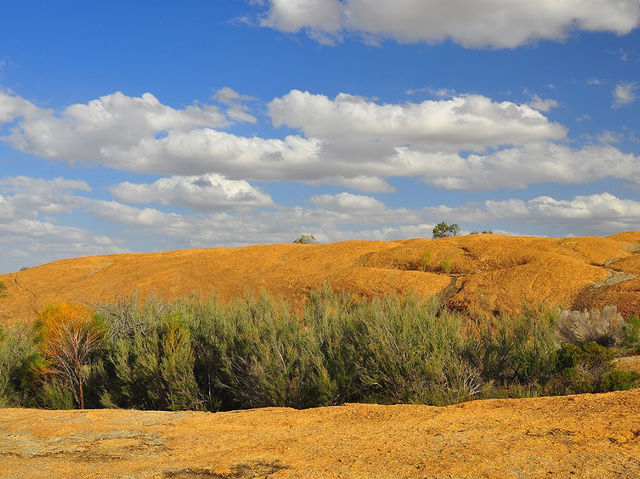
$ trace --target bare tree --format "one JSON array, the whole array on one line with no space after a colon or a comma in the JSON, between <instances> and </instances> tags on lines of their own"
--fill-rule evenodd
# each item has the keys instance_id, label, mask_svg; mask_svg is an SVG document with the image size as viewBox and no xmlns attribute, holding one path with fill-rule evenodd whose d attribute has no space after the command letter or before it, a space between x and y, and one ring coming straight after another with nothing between
<instances>
[{"instance_id":1,"label":"bare tree","mask_svg":"<svg viewBox=\"0 0 640 479\"><path fill-rule=\"evenodd\" d=\"M74 397L80 408L84 410L84 396L83 387L85 378L84 367L90 354L101 346L104 338L104 332L93 318L92 312L86 307L64 303L46 308L42 313L39 325L42 331L43 341L42 353L47 361L47 366L43 371L57 376L72 389Z\"/></svg>"}]
</instances>

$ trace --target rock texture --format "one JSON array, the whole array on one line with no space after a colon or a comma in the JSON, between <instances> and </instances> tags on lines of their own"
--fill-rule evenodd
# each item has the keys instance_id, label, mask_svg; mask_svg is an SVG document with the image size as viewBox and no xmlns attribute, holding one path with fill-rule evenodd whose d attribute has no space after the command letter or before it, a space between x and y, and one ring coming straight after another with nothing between
<instances>
[{"instance_id":1,"label":"rock texture","mask_svg":"<svg viewBox=\"0 0 640 479\"><path fill-rule=\"evenodd\" d=\"M311 290L327 283L334 287L365 297L388 294L400 295L412 291L424 297L440 294L445 298L449 307L460 310L517 312L524 303L544 302L566 308L585 308L615 303L624 315L640 312L640 232L629 232L606 238L593 237L564 239L504 236L488 234L434 240L421 239L387 242L352 241L329 244L304 245L294 244L172 251L163 253L99 256L64 260L0 276L8 288L9 297L0 302L2 324L32 320L46 304L65 300L95 302L111 301L135 292L143 297L153 292L169 300L195 291L205 297L215 292L224 300L262 289L300 304Z\"/></svg>"},{"instance_id":2,"label":"rock texture","mask_svg":"<svg viewBox=\"0 0 640 479\"><path fill-rule=\"evenodd\" d=\"M443 408L407 405L389 406L348 404L343 406L303 410L273 408L221 413L183 412L149 412L118 410L64 411L25 410L0 410L0 476L8 478L206 478L229 479L258 478L508 478L514 477L593 478L638 478L640 474L640 390L605 394L514 400L475 401Z\"/></svg>"}]
</instances>

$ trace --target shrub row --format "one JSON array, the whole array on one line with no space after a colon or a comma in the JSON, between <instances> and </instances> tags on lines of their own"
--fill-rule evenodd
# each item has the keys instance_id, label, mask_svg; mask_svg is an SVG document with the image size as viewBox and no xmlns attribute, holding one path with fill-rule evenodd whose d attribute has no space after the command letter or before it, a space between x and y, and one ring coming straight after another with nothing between
<instances>
[{"instance_id":1,"label":"shrub row","mask_svg":"<svg viewBox=\"0 0 640 479\"><path fill-rule=\"evenodd\" d=\"M35 328L10 329L0 335L0 406L67 408L79 406L79 396L87 407L113 407L170 410L197 409L214 411L268 406L311 407L352 402L450 404L474 398L534 396L606 391L639 386L640 375L614 369L611 349L594 342L563 341L560 313L544 308L529 309L517 317L502 317L490 324L441 309L436 302L391 298L354 302L351 297L323 288L312 293L302 312L294 312L290 305L263 294L226 304L214 298L204 302L195 296L168 303L150 297L143 305L136 298L94 307L95 315L78 330L59 328L54 332L74 331L72 337L81 342L83 337L101 338L87 353L79 367L61 375L60 357L50 354L74 344L66 339L54 348L54 337L41 323Z\"/></svg>"}]
</instances>

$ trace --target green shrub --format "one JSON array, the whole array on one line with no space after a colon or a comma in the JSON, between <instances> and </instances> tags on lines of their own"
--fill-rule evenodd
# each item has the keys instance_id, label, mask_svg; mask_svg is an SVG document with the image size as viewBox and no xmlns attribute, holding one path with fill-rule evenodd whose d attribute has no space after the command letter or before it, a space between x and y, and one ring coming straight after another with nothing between
<instances>
[{"instance_id":1,"label":"green shrub","mask_svg":"<svg viewBox=\"0 0 640 479\"><path fill-rule=\"evenodd\" d=\"M640 373L633 371L629 371L613 370L602 377L599 382L597 388L598 392L603 392L621 390L625 390L640 387Z\"/></svg>"},{"instance_id":2,"label":"green shrub","mask_svg":"<svg viewBox=\"0 0 640 479\"><path fill-rule=\"evenodd\" d=\"M38 392L38 404L46 409L67 410L74 408L74 396L72 391L69 387L58 380L58 379L53 378L43 381L41 389Z\"/></svg>"},{"instance_id":3,"label":"green shrub","mask_svg":"<svg viewBox=\"0 0 640 479\"><path fill-rule=\"evenodd\" d=\"M137 333L131 338L118 340L114 342L107 355L108 366L104 367L113 372L112 391L107 395L102 397L102 403L113 403L122 407L138 407L144 409L197 409L199 402L198 390L194 375L194 359L191 347L190 332L179 314L169 313L144 327L145 334Z\"/></svg>"},{"instance_id":4,"label":"green shrub","mask_svg":"<svg viewBox=\"0 0 640 479\"><path fill-rule=\"evenodd\" d=\"M634 352L640 353L640 317L637 315L631 315L628 319L623 328L622 333L622 343L625 347Z\"/></svg>"},{"instance_id":5,"label":"green shrub","mask_svg":"<svg viewBox=\"0 0 640 479\"><path fill-rule=\"evenodd\" d=\"M448 274L451 272L452 268L453 265L451 260L447 258L442 261L441 269L447 274Z\"/></svg>"},{"instance_id":6,"label":"green shrub","mask_svg":"<svg viewBox=\"0 0 640 479\"><path fill-rule=\"evenodd\" d=\"M480 328L480 337L474 352L482 366L483 374L487 381L493 381L502 387L509 387L514 384L524 384L543 383L553 376L557 369L557 352L560 347L560 339L556 328L557 316L554 311L546 308L525 309L522 315L515 317L504 316L498 320L496 324L486 324Z\"/></svg>"},{"instance_id":7,"label":"green shrub","mask_svg":"<svg viewBox=\"0 0 640 479\"><path fill-rule=\"evenodd\" d=\"M435 301L389 297L356 301L347 293L336 293L326 286L312 292L302 310L294 313L290 305L262 293L224 304L214 296L205 302L195 295L168 303L153 297L142 303L135 297L98 307L100 322L106 329L104 343L82 362L86 406L176 410L187 409L225 410L265 406L287 406L299 408L355 402L450 404L475 398L516 397L616 390L639 386L638 374L617 371L612 361L614 350L594 342L563 342L559 312L544 307L526 308L521 315L480 321L445 309ZM48 366L41 347L44 336L36 330L13 328L0 334L0 405L59 408L73 407L73 392L55 376L40 374ZM637 343L640 320L632 317L620 331L621 344L627 348Z\"/></svg>"},{"instance_id":8,"label":"green shrub","mask_svg":"<svg viewBox=\"0 0 640 479\"><path fill-rule=\"evenodd\" d=\"M227 329L225 350L221 353L222 367L220 385L229 391L234 401L241 407L286 406L299 408L326 405L329 401L329 383L318 342L303 326L296 318L292 317L286 309L278 310L271 298L263 294L255 301L249 299L242 303L235 303L231 311L232 336Z\"/></svg>"},{"instance_id":9,"label":"green shrub","mask_svg":"<svg viewBox=\"0 0 640 479\"><path fill-rule=\"evenodd\" d=\"M614 371L613 358L613 351L595 342L590 342L577 345L565 342L558 353L558 373L549 386L549 392L553 394L589 393L601 391L600 381L608 374Z\"/></svg>"},{"instance_id":10,"label":"green shrub","mask_svg":"<svg viewBox=\"0 0 640 479\"><path fill-rule=\"evenodd\" d=\"M425 273L428 269L429 265L431 261L431 252L427 250L425 250L422 254L420 260L419 270Z\"/></svg>"}]
</instances>

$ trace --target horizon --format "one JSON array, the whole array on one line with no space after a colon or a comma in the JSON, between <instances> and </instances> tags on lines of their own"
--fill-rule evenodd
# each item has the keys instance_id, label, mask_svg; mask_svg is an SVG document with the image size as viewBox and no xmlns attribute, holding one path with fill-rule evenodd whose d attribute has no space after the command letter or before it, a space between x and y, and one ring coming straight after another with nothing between
<instances>
[{"instance_id":1,"label":"horizon","mask_svg":"<svg viewBox=\"0 0 640 479\"><path fill-rule=\"evenodd\" d=\"M43 1L26 1L4 7L0 31L0 274L63 259L98 255L289 243L303 234L313 234L318 241L430 239L433 227L441 221L460 224L462 234L485 230L519 236L608 236L639 229L640 221L640 1L596 0L574 12L568 0L534 6L494 1L445 3L409 0L394 8L369 0L283 0L239 1L191 2L188 8L165 1L92 5L73 0L61 8Z\"/></svg>"}]
</instances>

